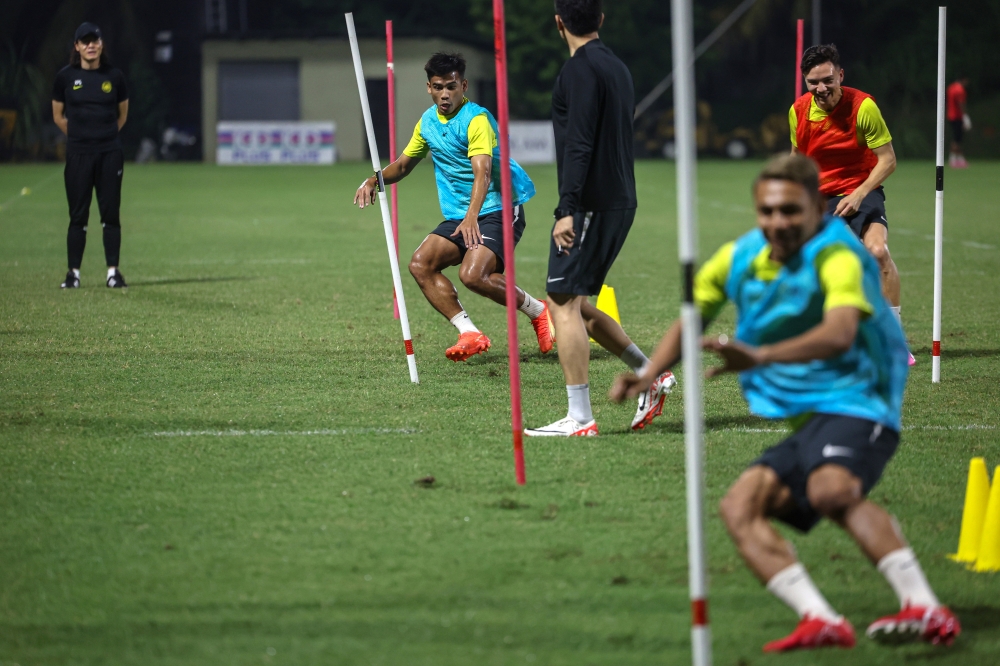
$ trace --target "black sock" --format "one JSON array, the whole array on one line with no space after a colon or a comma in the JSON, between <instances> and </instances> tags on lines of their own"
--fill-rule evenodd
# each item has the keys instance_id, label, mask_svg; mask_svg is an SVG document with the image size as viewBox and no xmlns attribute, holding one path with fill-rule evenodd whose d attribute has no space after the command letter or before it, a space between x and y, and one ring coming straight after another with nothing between
<instances>
[{"instance_id":1,"label":"black sock","mask_svg":"<svg viewBox=\"0 0 1000 666\"><path fill-rule=\"evenodd\" d=\"M121 242L121 226L104 225L103 230L103 240L107 266L118 266Z\"/></svg>"},{"instance_id":2,"label":"black sock","mask_svg":"<svg viewBox=\"0 0 1000 666\"><path fill-rule=\"evenodd\" d=\"M69 269L79 269L81 266L86 243L86 226L70 226L67 235L67 248Z\"/></svg>"}]
</instances>

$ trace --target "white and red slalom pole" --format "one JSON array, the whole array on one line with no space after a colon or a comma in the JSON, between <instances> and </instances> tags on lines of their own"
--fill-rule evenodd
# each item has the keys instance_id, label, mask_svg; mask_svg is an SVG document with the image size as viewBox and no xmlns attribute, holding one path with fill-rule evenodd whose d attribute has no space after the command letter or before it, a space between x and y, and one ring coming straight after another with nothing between
<instances>
[{"instance_id":1,"label":"white and red slalom pole","mask_svg":"<svg viewBox=\"0 0 1000 666\"><path fill-rule=\"evenodd\" d=\"M934 244L933 322L932 359L932 383L940 383L940 359L942 300L943 256L944 179L945 130L946 66L946 36L947 8L942 6L939 10L938 42L936 153L935 223Z\"/></svg>"},{"instance_id":2,"label":"white and red slalom pole","mask_svg":"<svg viewBox=\"0 0 1000 666\"><path fill-rule=\"evenodd\" d=\"M509 366L513 442L516 484L523 486L526 482L525 465L523 447L523 428L517 318L517 291L515 275L515 246L513 225L512 180L510 165L508 93L504 0L493 0L495 39L495 54L497 89L497 104L499 132L501 190L503 211L503 232L506 304L507 311Z\"/></svg>"},{"instance_id":3,"label":"white and red slalom pole","mask_svg":"<svg viewBox=\"0 0 1000 666\"><path fill-rule=\"evenodd\" d=\"M345 17L350 41L351 49L373 168L378 182L378 195L390 262L393 284L400 315L400 320L411 382L419 383L412 341L402 287L397 254L384 181L378 153L373 124L362 66L358 42L352 13L346 13Z\"/></svg>"},{"instance_id":4,"label":"white and red slalom pole","mask_svg":"<svg viewBox=\"0 0 1000 666\"><path fill-rule=\"evenodd\" d=\"M389 162L393 163L397 159L396 144L396 113L394 67L393 46L393 29L391 20L386 20L387 69L389 136ZM390 184L392 228L397 262L399 254L399 241L397 183ZM393 303L395 319L400 319L398 302L394 291Z\"/></svg>"},{"instance_id":5,"label":"white and red slalom pole","mask_svg":"<svg viewBox=\"0 0 1000 666\"><path fill-rule=\"evenodd\" d=\"M796 34L796 51L795 74L795 98L796 100L803 95L803 76L801 72L801 68L804 43L804 19L797 19Z\"/></svg>"},{"instance_id":6,"label":"white and red slalom pole","mask_svg":"<svg viewBox=\"0 0 1000 666\"><path fill-rule=\"evenodd\" d=\"M686 493L690 597L692 614L692 658L694 666L707 666L712 663L711 640L708 613L703 490L704 480L701 315L694 302L694 281L697 258L695 106L692 0L671 0L672 54L675 86L674 107L679 258L683 268L682 329L682 350L684 381Z\"/></svg>"}]
</instances>

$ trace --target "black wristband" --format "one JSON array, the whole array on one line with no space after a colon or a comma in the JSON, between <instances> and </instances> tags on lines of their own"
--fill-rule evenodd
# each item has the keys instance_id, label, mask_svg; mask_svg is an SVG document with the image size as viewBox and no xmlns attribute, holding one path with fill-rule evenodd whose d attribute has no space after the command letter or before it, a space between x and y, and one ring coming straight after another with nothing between
<instances>
[{"instance_id":1,"label":"black wristband","mask_svg":"<svg viewBox=\"0 0 1000 666\"><path fill-rule=\"evenodd\" d=\"M565 217L571 217L573 214L573 212L566 209L562 209L557 207L554 211L554 217L556 221Z\"/></svg>"}]
</instances>

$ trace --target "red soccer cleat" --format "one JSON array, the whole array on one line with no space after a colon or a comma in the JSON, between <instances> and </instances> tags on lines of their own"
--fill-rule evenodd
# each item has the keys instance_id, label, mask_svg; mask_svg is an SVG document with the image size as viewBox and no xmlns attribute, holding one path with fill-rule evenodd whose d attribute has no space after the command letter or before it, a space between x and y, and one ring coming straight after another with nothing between
<instances>
[{"instance_id":1,"label":"red soccer cleat","mask_svg":"<svg viewBox=\"0 0 1000 666\"><path fill-rule=\"evenodd\" d=\"M921 640L934 644L950 645L961 632L961 627L957 617L944 605L933 608L918 606L907 606L897 614L884 617L877 620L868 627L866 634L869 638L886 643L901 643Z\"/></svg>"},{"instance_id":2,"label":"red soccer cleat","mask_svg":"<svg viewBox=\"0 0 1000 666\"><path fill-rule=\"evenodd\" d=\"M555 339L554 332L554 327L551 321L548 305L543 301L544 310L542 314L531 320L531 324L535 332L541 353L545 354L552 350Z\"/></svg>"},{"instance_id":3,"label":"red soccer cleat","mask_svg":"<svg viewBox=\"0 0 1000 666\"><path fill-rule=\"evenodd\" d=\"M460 361L464 361L477 354L488 351L491 345L489 338L484 334L480 332L467 332L460 335L457 343L446 350L446 357L456 362Z\"/></svg>"},{"instance_id":4,"label":"red soccer cleat","mask_svg":"<svg viewBox=\"0 0 1000 666\"><path fill-rule=\"evenodd\" d=\"M854 628L844 617L837 622L833 622L819 618L815 618L807 615L799 623L796 628L789 636L766 644L763 648L763 652L783 652L800 649L810 649L829 646L835 646L843 648L851 648L856 644Z\"/></svg>"}]
</instances>

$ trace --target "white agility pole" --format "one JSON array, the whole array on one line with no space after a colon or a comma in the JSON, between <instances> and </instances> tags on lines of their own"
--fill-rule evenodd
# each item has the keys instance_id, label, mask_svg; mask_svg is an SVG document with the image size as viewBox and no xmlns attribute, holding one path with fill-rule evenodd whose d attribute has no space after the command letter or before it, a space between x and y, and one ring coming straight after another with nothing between
<instances>
[{"instance_id":1,"label":"white agility pole","mask_svg":"<svg viewBox=\"0 0 1000 666\"><path fill-rule=\"evenodd\" d=\"M682 343L684 381L686 489L690 598L692 610L692 657L694 666L706 666L712 663L710 630L708 618L706 562L704 530L703 475L703 410L701 348L701 316L693 301L694 279L697 257L695 110L693 27L691 0L671 0L672 14L672 55L676 85L674 101L679 257L683 268Z\"/></svg>"},{"instance_id":2,"label":"white agility pole","mask_svg":"<svg viewBox=\"0 0 1000 666\"><path fill-rule=\"evenodd\" d=\"M944 178L946 70L946 37L947 7L939 7L938 45L936 149L935 231L934 238L934 273L933 298L932 383L940 383L940 358L942 299L943 257Z\"/></svg>"},{"instance_id":3,"label":"white agility pole","mask_svg":"<svg viewBox=\"0 0 1000 666\"><path fill-rule=\"evenodd\" d=\"M357 37L352 13L345 13L352 54L373 168L378 182L378 195L390 262L394 288L399 310L400 320L411 382L419 383L414 353L396 251L390 211L376 143L374 129L366 89Z\"/></svg>"}]
</instances>

